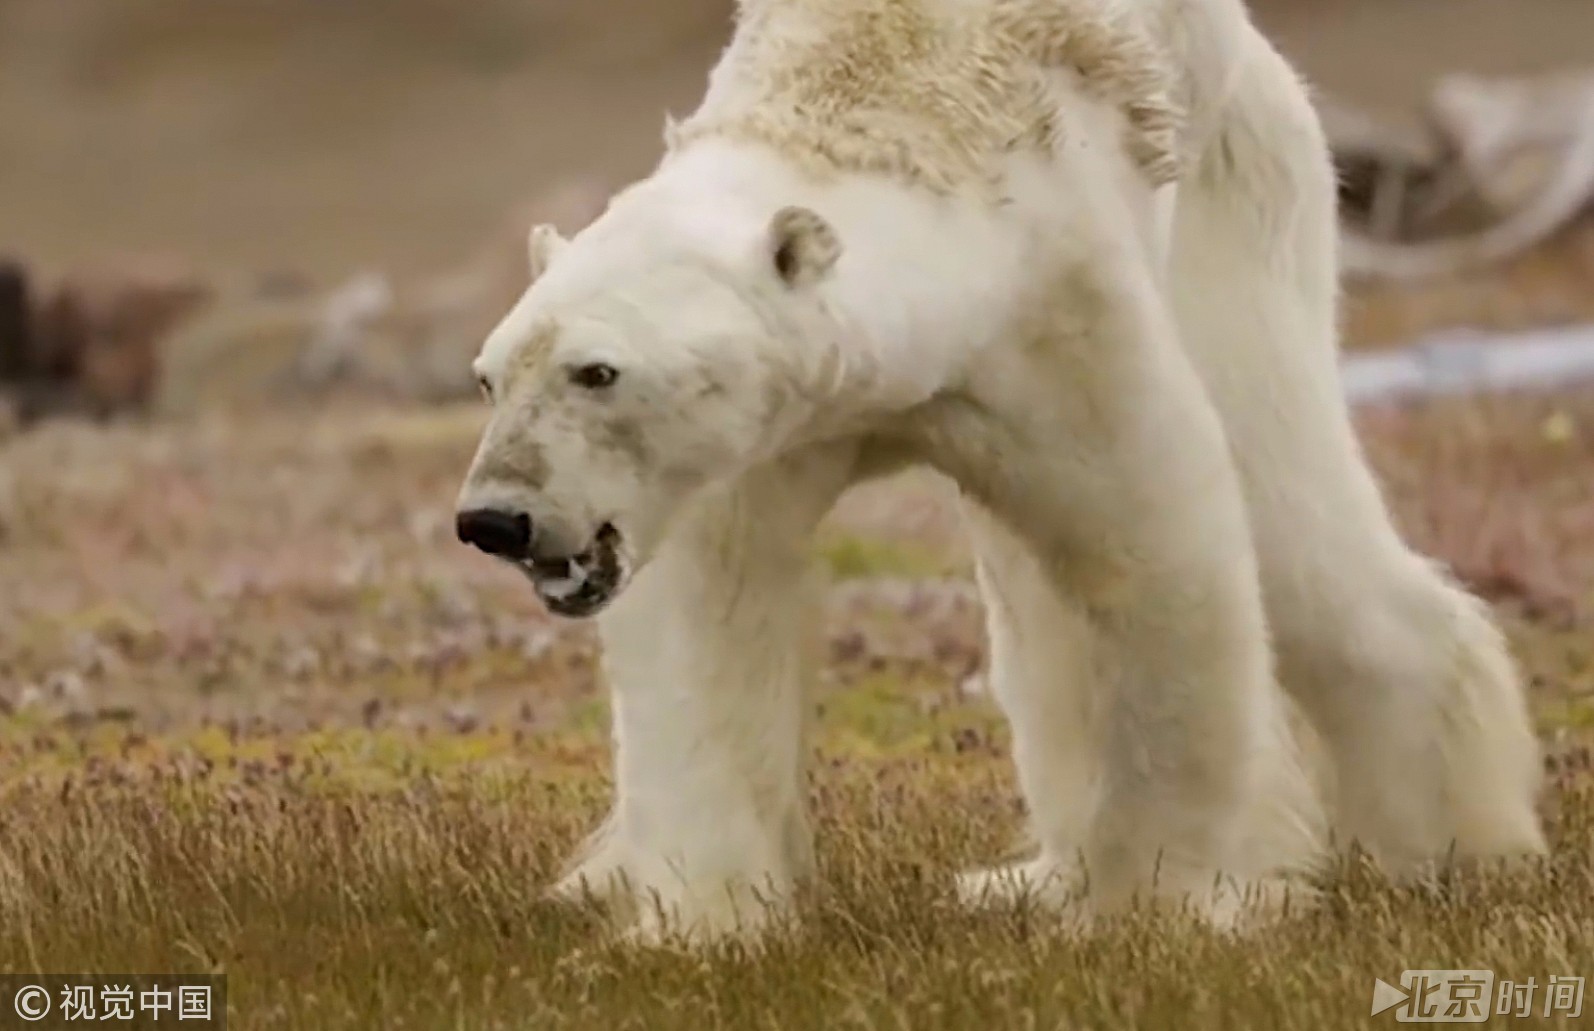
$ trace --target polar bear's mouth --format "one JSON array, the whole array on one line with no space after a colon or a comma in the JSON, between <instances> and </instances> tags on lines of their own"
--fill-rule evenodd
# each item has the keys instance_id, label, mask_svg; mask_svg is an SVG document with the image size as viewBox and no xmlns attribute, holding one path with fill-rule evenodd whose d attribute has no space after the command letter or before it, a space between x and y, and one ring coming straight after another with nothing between
<instances>
[{"instance_id":1,"label":"polar bear's mouth","mask_svg":"<svg viewBox=\"0 0 1594 1031\"><path fill-rule=\"evenodd\" d=\"M606 606L619 592L627 577L628 567L623 554L621 535L611 523L605 523L595 536L592 545L576 555L557 559L524 559L517 563L531 581L538 595L552 613L570 618L580 618L594 615Z\"/></svg>"}]
</instances>

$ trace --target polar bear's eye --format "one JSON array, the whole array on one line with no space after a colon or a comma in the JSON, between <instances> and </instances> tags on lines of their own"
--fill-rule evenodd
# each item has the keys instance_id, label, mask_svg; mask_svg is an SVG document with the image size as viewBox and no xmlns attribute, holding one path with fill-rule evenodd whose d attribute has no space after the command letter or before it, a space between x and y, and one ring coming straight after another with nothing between
<instances>
[{"instance_id":1,"label":"polar bear's eye","mask_svg":"<svg viewBox=\"0 0 1594 1031\"><path fill-rule=\"evenodd\" d=\"M618 377L619 373L614 367L603 363L592 363L573 368L570 373L572 382L585 389L601 389L612 385Z\"/></svg>"}]
</instances>

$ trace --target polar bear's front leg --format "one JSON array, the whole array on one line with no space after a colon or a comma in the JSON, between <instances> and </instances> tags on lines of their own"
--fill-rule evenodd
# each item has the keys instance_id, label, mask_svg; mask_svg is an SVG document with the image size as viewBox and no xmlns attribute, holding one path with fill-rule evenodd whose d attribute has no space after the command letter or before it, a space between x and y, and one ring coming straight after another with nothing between
<instances>
[{"instance_id":1,"label":"polar bear's front leg","mask_svg":"<svg viewBox=\"0 0 1594 1031\"><path fill-rule=\"evenodd\" d=\"M652 560L599 622L613 697L617 800L607 823L589 842L578 864L554 889L561 896L603 896L643 939L676 932L698 938L758 928L811 867L811 847L803 806L805 694L816 660L817 608L807 549L813 529L852 477L853 447L833 445L804 452L760 468L697 499L680 517Z\"/></svg>"}]
</instances>

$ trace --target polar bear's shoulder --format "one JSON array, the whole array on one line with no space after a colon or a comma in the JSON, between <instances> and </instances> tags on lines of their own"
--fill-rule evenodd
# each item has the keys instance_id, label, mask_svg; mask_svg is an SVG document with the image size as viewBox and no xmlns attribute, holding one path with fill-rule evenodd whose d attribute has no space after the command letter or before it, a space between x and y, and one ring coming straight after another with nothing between
<instances>
[{"instance_id":1,"label":"polar bear's shoulder","mask_svg":"<svg viewBox=\"0 0 1594 1031\"><path fill-rule=\"evenodd\" d=\"M1023 149L1048 150L1068 133L1049 72L1074 70L1086 90L1121 110L1128 126L1125 147L1151 180L1159 184L1176 177L1181 116L1174 102L1171 65L1133 7L1113 0L740 0L737 32L712 76L705 102L687 121L670 127L667 138L672 150L701 137L716 136L760 142L820 171L880 172L940 190L995 181L1003 157Z\"/></svg>"}]
</instances>

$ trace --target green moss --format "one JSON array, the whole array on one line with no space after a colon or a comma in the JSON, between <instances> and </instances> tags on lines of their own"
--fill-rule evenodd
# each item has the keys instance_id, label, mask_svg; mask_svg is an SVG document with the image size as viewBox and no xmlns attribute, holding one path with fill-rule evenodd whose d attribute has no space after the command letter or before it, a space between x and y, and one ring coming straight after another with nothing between
<instances>
[{"instance_id":1,"label":"green moss","mask_svg":"<svg viewBox=\"0 0 1594 1031\"><path fill-rule=\"evenodd\" d=\"M1537 721L1540 731L1557 730L1583 732L1594 730L1594 698L1585 695L1548 700L1538 706Z\"/></svg>"},{"instance_id":2,"label":"green moss","mask_svg":"<svg viewBox=\"0 0 1594 1031\"><path fill-rule=\"evenodd\" d=\"M837 754L880 755L905 755L958 750L970 742L999 749L1006 730L998 713L984 701L964 699L954 694L951 685L935 678L888 670L868 675L854 683L826 694L820 704L819 743L824 750Z\"/></svg>"},{"instance_id":3,"label":"green moss","mask_svg":"<svg viewBox=\"0 0 1594 1031\"><path fill-rule=\"evenodd\" d=\"M890 540L852 535L838 536L822 539L819 548L820 556L833 577L839 580L889 576L926 578L942 576L958 571L956 562L948 556L913 540Z\"/></svg>"}]
</instances>

